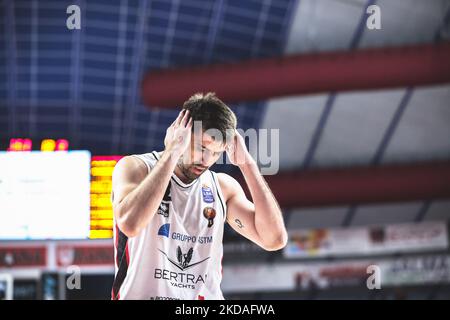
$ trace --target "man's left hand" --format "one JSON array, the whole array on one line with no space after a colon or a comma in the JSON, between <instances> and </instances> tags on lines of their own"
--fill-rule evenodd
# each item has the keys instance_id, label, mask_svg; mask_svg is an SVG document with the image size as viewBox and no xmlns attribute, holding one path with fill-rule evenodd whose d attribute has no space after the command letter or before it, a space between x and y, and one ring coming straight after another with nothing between
<instances>
[{"instance_id":1,"label":"man's left hand","mask_svg":"<svg viewBox=\"0 0 450 320\"><path fill-rule=\"evenodd\" d=\"M244 138L241 135L236 129L235 134L231 142L226 148L227 155L233 165L240 166L238 167L248 164L253 161L254 161L247 149Z\"/></svg>"}]
</instances>

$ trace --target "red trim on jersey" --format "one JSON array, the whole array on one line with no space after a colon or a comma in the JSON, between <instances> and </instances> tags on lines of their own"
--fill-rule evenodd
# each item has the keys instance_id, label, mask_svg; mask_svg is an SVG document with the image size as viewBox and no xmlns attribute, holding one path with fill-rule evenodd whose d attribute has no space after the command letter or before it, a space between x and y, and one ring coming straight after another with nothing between
<instances>
[{"instance_id":1,"label":"red trim on jersey","mask_svg":"<svg viewBox=\"0 0 450 320\"><path fill-rule=\"evenodd\" d=\"M126 253L127 264L129 267L129 260L130 260L129 256L129 252L128 241L127 241L125 249Z\"/></svg>"},{"instance_id":2,"label":"red trim on jersey","mask_svg":"<svg viewBox=\"0 0 450 320\"><path fill-rule=\"evenodd\" d=\"M115 224L115 235L116 237L114 242L116 259L115 260L117 267L117 271L115 275L112 291L112 300L120 300L120 290L127 273L129 264L130 256L129 258L128 240L127 236L122 233L119 228L117 224Z\"/></svg>"},{"instance_id":3,"label":"red trim on jersey","mask_svg":"<svg viewBox=\"0 0 450 320\"><path fill-rule=\"evenodd\" d=\"M114 293L114 288L112 291L112 296L111 300L120 300L120 289L119 292L117 295L117 297Z\"/></svg>"}]
</instances>

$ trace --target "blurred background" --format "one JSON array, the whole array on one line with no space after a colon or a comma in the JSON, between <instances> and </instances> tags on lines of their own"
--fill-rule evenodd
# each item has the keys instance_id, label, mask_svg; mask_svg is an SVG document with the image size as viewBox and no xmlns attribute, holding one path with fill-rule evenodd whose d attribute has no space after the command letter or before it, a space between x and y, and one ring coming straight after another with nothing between
<instances>
[{"instance_id":1,"label":"blurred background","mask_svg":"<svg viewBox=\"0 0 450 320\"><path fill-rule=\"evenodd\" d=\"M239 129L279 129L279 174L265 177L281 205L290 237L286 249L266 253L225 226L222 288L227 299L450 299L450 259L448 238L450 213L450 6L449 0L247 0L51 1L0 0L0 299L109 299L114 272L110 191L113 166L124 155L162 150L165 130L174 119L183 101L196 91L214 91L237 113ZM67 29L68 7L73 4L80 7L80 29ZM381 29L368 28L372 5L379 7ZM376 265L381 277L381 288L369 289L367 283ZM66 280L81 271L81 289L68 289ZM241 178L237 169L219 164L214 169Z\"/></svg>"}]
</instances>

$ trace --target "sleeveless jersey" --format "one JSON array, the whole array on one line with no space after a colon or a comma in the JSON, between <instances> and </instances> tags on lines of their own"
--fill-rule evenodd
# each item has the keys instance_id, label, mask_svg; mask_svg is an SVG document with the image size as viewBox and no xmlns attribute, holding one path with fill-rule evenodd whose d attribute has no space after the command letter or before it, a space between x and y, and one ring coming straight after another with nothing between
<instances>
[{"instance_id":1,"label":"sleeveless jersey","mask_svg":"<svg viewBox=\"0 0 450 320\"><path fill-rule=\"evenodd\" d=\"M148 225L142 229L138 236L128 238L118 227L115 222L114 235L115 248L114 252L115 264L115 276L112 292L112 299L153 299L157 300L172 299L224 299L220 286L222 278L223 235L226 210L226 204L218 182L217 174L207 169L202 175L189 184L185 184L173 173L160 206ZM160 156L156 151L144 154L132 155L144 161L149 170L154 167Z\"/></svg>"}]
</instances>

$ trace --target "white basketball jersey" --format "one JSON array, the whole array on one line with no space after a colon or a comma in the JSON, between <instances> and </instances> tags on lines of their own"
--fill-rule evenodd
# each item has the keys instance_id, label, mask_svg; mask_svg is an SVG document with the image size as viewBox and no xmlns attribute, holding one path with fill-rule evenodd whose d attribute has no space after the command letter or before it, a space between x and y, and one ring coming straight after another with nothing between
<instances>
[{"instance_id":1,"label":"white basketball jersey","mask_svg":"<svg viewBox=\"0 0 450 320\"><path fill-rule=\"evenodd\" d=\"M114 232L115 246L115 278L112 293L112 299L224 299L220 286L222 278L223 234L226 211L226 205L215 172L207 170L198 178L189 184L184 184L174 173L171 179L159 208L147 226L136 237L128 238L118 229L116 223ZM147 154L133 155L143 160L150 169L154 167L160 156L156 151Z\"/></svg>"}]
</instances>

